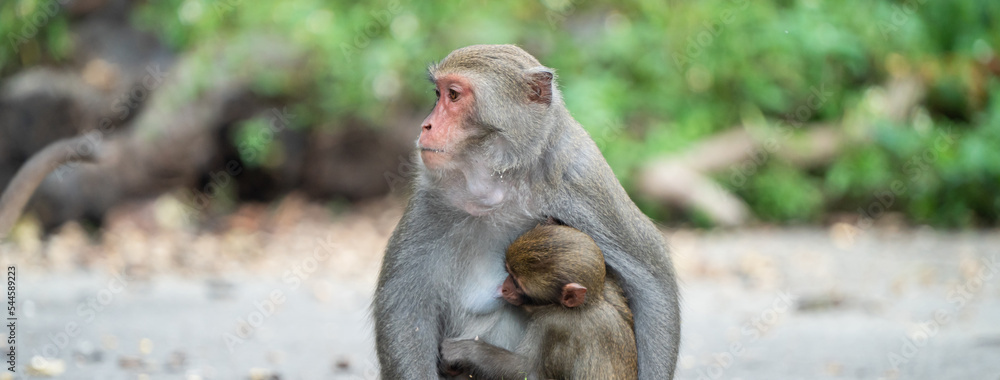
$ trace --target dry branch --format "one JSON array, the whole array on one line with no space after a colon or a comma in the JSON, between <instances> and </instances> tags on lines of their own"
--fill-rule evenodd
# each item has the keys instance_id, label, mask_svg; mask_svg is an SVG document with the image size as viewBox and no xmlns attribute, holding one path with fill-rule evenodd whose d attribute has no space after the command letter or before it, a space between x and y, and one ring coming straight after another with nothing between
<instances>
[{"instance_id":1,"label":"dry branch","mask_svg":"<svg viewBox=\"0 0 1000 380\"><path fill-rule=\"evenodd\" d=\"M684 151L653 159L641 168L637 178L638 188L641 194L664 203L702 212L715 223L722 226L735 226L743 224L751 219L751 214L745 202L713 181L708 175L751 161L757 162L776 156L798 167L806 168L826 165L835 158L844 145L862 139L846 132L853 126L810 125L802 127L803 132L785 139L779 138L769 133L758 135L752 133L744 126L738 126L699 143ZM915 78L896 78L887 86L883 108L872 117L898 121L905 120L923 97L924 91L921 82ZM860 126L864 133L869 128Z\"/></svg>"},{"instance_id":2,"label":"dry branch","mask_svg":"<svg viewBox=\"0 0 1000 380\"><path fill-rule=\"evenodd\" d=\"M59 215L48 218L57 222L91 214L101 214L113 205L125 199L154 195L195 181L216 154L214 143L220 128L231 122L251 116L264 106L247 100L253 98L250 84L255 77L280 73L297 73L305 55L280 39L258 36L242 41L225 41L181 58L175 66L166 70L165 78L149 95L129 129L123 132L91 131L76 138L55 143L20 169L15 177L27 178L24 183L10 182L18 188L6 191L3 201L17 211L0 215L0 237L4 236L32 192L41 183L37 196L45 199L36 203L40 211ZM82 159L91 160L93 164L63 167L43 180L38 174L56 170L54 163L74 162ZM46 166L40 172L39 165Z\"/></svg>"}]
</instances>

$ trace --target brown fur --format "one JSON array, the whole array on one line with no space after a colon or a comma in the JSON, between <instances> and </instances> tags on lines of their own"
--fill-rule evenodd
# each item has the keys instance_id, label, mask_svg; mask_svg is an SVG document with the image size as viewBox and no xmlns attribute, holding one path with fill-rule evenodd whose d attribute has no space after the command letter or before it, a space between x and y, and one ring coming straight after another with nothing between
<instances>
[{"instance_id":1,"label":"brown fur","mask_svg":"<svg viewBox=\"0 0 1000 380\"><path fill-rule=\"evenodd\" d=\"M510 273L521 281L525 293L531 297L555 304L559 303L564 284L577 283L588 289L586 302L599 301L602 297L605 275L605 267L603 255L598 247L589 236L568 226L552 225L541 225L530 230L514 241L506 252L506 260Z\"/></svg>"},{"instance_id":2,"label":"brown fur","mask_svg":"<svg viewBox=\"0 0 1000 380\"><path fill-rule=\"evenodd\" d=\"M517 278L525 295L541 300L540 304L522 306L530 316L528 332L515 353L475 340L446 340L442 345L442 363L446 370L471 374L474 378L491 379L517 378L592 379L637 379L637 356L632 316L621 289L613 278L606 278L604 259L599 248L590 237L571 227L558 225L541 225L529 231L514 241L507 250L507 262L511 277ZM563 287L571 282L587 287L585 303L569 309L560 303Z\"/></svg>"}]
</instances>

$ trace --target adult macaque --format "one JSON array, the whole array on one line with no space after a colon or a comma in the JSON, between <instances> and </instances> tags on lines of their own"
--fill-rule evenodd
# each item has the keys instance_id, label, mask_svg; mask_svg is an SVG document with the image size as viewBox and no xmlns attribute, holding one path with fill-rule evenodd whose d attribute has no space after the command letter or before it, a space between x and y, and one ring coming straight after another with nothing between
<instances>
[{"instance_id":1,"label":"adult macaque","mask_svg":"<svg viewBox=\"0 0 1000 380\"><path fill-rule=\"evenodd\" d=\"M446 340L441 345L442 367L446 373L470 374L477 379L637 379L637 360L632 316L621 289L611 277L606 278L604 258L600 250L590 237L571 227L559 225L539 225L515 240L506 251L506 262L509 275L502 286L502 299L525 310L530 318L525 336L514 353L476 339Z\"/></svg>"},{"instance_id":2,"label":"adult macaque","mask_svg":"<svg viewBox=\"0 0 1000 380\"><path fill-rule=\"evenodd\" d=\"M377 350L383 379L439 379L439 347L444 338L475 339L512 351L525 335L525 314L496 295L505 278L504 253L507 246L517 237L550 215L592 237L604 254L609 274L618 280L633 313L640 379L672 379L679 344L680 318L674 273L662 236L650 220L634 205L583 128L569 115L555 81L553 72L520 48L510 45L479 45L458 49L428 70L438 96L436 105L424 122L417 142L420 168L411 199L388 244L373 303Z\"/></svg>"}]
</instances>

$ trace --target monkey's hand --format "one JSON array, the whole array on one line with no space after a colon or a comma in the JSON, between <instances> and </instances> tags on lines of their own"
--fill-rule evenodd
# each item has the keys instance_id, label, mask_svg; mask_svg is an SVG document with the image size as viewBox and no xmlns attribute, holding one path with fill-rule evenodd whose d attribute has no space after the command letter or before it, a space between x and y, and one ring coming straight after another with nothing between
<instances>
[{"instance_id":1,"label":"monkey's hand","mask_svg":"<svg viewBox=\"0 0 1000 380\"><path fill-rule=\"evenodd\" d=\"M442 373L448 376L456 376L470 373L473 365L471 358L472 354L476 349L477 341L469 339L460 340L456 339L446 339L441 344L441 350L440 369Z\"/></svg>"},{"instance_id":2,"label":"monkey's hand","mask_svg":"<svg viewBox=\"0 0 1000 380\"><path fill-rule=\"evenodd\" d=\"M538 379L537 375L527 369L535 367L530 360L508 350L478 340L464 339L460 340L454 339L445 339L441 345L441 359L440 366L442 373L452 376L467 374L479 379Z\"/></svg>"}]
</instances>

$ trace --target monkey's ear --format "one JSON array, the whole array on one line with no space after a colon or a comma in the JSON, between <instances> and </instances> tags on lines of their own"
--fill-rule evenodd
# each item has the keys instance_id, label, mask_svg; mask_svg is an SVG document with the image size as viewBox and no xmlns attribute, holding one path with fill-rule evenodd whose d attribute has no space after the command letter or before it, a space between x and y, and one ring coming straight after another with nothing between
<instances>
[{"instance_id":1,"label":"monkey's ear","mask_svg":"<svg viewBox=\"0 0 1000 380\"><path fill-rule=\"evenodd\" d=\"M553 83L554 75L551 69L540 67L542 68L531 69L526 73L527 81L529 85L529 100L535 102L547 105L551 104L553 91Z\"/></svg>"},{"instance_id":2,"label":"monkey's ear","mask_svg":"<svg viewBox=\"0 0 1000 380\"><path fill-rule=\"evenodd\" d=\"M572 308L583 304L585 300L587 289L583 286L577 283L569 283L564 286L561 301L562 305Z\"/></svg>"}]
</instances>

